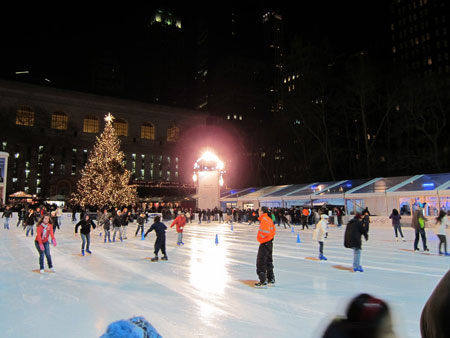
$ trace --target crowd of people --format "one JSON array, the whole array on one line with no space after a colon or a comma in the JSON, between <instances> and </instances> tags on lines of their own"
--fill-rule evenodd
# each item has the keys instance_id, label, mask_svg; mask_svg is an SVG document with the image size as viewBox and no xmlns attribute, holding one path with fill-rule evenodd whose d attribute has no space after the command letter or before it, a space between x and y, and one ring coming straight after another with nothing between
<instances>
[{"instance_id":1,"label":"crowd of people","mask_svg":"<svg viewBox=\"0 0 450 338\"><path fill-rule=\"evenodd\" d=\"M166 243L166 234L167 226L163 223L159 214L166 220L171 220L171 228L176 226L177 236L177 245L183 245L183 230L187 223L196 221L200 224L204 222L259 224L257 235L259 246L256 261L256 271L259 281L254 284L257 289L275 285L275 279L273 259L273 244L276 233L276 226L302 225L303 230L310 225L314 226L313 239L319 243L319 260L328 260L324 255L324 242L328 235L329 214L335 216L338 226L342 225L343 211L337 207L333 210L300 208L268 208L264 206L258 209L250 209L228 208L224 211L217 208L210 210L171 208L152 208L140 209L131 207L115 208L102 208L95 211L81 209L78 221L76 217L78 209L74 208L72 212L72 220L75 224L75 234L80 230L81 242L81 255L92 254L90 247L90 232L98 226L104 231L104 242L111 242L111 227L113 231L113 243L118 233L120 241L127 240L127 224L137 221L138 226L134 236L140 234L143 240L153 230L156 234L153 261L159 261L159 251L163 253L162 260L167 260ZM327 328L323 337L394 337L388 306L384 301L367 294L360 294L350 302L346 318L337 318ZM63 210L55 205L50 206L44 205L31 208L20 207L17 212L17 228L21 225L26 232L26 236L34 236L34 226L36 226L35 246L39 256L39 272L44 273L44 256L50 270L55 273L50 252L50 244L57 246L55 231L60 228ZM361 264L362 239L369 240L370 213L367 207L362 213L356 213L345 226L344 246L353 250L353 272L364 272ZM447 324L438 322L432 314L441 304L435 291L425 306L421 320L421 331L423 336L433 336L437 329L448 332ZM425 228L430 221L424 216L423 205L419 205L413 214L411 225L415 231L414 250L418 251L419 238L422 238L423 250L428 251ZM450 223L447 213L441 210L434 223L434 230L439 239L439 254L449 256L446 239ZM390 216L397 241L399 233L404 241L401 226L401 214L394 208ZM4 229L9 230L13 212L10 206L3 208ZM436 290L448 284L448 273ZM151 218L153 222L144 234L144 228Z\"/></svg>"}]
</instances>

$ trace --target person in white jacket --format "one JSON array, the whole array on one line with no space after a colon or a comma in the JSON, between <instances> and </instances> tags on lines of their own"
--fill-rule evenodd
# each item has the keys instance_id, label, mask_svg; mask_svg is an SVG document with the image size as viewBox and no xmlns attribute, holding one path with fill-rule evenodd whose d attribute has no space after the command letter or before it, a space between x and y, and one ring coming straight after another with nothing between
<instances>
[{"instance_id":1,"label":"person in white jacket","mask_svg":"<svg viewBox=\"0 0 450 338\"><path fill-rule=\"evenodd\" d=\"M450 225L450 222L446 215L445 211L441 210L438 217L436 219L436 225L435 232L438 237L440 241L439 246L439 255L441 255L450 256L450 253L447 252L447 245L446 234ZM446 251L442 252L441 249L442 245L444 245L444 250Z\"/></svg>"},{"instance_id":2,"label":"person in white jacket","mask_svg":"<svg viewBox=\"0 0 450 338\"><path fill-rule=\"evenodd\" d=\"M328 224L327 226L328 221L328 217L325 213L320 216L320 221L318 222L314 231L313 232L313 240L317 240L319 243L319 259L322 260L327 260L327 259L323 254L323 248L324 240L326 237L327 230Z\"/></svg>"}]
</instances>

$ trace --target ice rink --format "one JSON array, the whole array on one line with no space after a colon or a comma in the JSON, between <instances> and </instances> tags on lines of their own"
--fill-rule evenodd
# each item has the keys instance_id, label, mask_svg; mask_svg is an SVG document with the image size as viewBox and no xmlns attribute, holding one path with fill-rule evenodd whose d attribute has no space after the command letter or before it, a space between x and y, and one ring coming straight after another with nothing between
<instances>
[{"instance_id":1,"label":"ice rink","mask_svg":"<svg viewBox=\"0 0 450 338\"><path fill-rule=\"evenodd\" d=\"M318 256L318 245L312 238L312 230L301 231L298 225L293 234L290 229L278 227L274 243L275 287L266 289L255 289L244 283L249 280L256 280L255 264L258 245L256 237L258 225L234 224L233 230L226 224L189 224L185 227L184 246L176 246L176 232L174 228L167 230L167 243L168 261L151 262L148 258L153 257L154 231L144 241L134 235L136 224L129 225L127 241L105 244L97 229L92 234L91 255L80 257L80 236L74 236L74 223L65 214L61 230L56 231L57 247L50 247L56 273L38 274L38 254L34 245L34 238L26 237L22 227L17 228L15 213L9 231L3 229L4 218L0 222L0 302L2 337L99 337L111 322L139 315L143 316L165 337L320 337L324 329L334 316L343 314L350 299L358 293L365 292L386 300L391 307L398 337L420 337L419 320L422 308L438 281L448 270L450 258L436 255L438 241L432 230L427 230L430 255L412 252L413 229L403 227L407 242L395 242L392 227L379 228L371 227L368 242L363 242L361 263L366 272L350 273L353 251L343 247L344 228L331 227L324 251L329 260L320 262L310 259ZM299 233L301 243L296 242Z\"/></svg>"}]
</instances>

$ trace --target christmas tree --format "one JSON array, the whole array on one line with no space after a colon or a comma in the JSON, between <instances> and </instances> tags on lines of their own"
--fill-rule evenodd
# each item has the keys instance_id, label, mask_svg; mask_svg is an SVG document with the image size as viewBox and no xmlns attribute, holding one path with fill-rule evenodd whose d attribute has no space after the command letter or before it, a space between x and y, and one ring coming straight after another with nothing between
<instances>
[{"instance_id":1,"label":"christmas tree","mask_svg":"<svg viewBox=\"0 0 450 338\"><path fill-rule=\"evenodd\" d=\"M129 184L131 174L123 165L124 154L120 149L120 142L112 124L114 117L109 113L105 118L106 123L103 133L97 137L93 150L89 154L88 160L85 166L81 171L81 178L77 184L76 192L72 196L72 202L84 206L94 206L101 207L106 206L110 207L134 204L137 200L137 196L136 187Z\"/></svg>"}]
</instances>

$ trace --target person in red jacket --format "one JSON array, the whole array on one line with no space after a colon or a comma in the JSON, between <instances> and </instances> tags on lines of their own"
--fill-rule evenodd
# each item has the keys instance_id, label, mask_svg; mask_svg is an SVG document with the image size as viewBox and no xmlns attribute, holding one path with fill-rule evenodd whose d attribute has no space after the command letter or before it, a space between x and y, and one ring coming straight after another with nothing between
<instances>
[{"instance_id":1,"label":"person in red jacket","mask_svg":"<svg viewBox=\"0 0 450 338\"><path fill-rule=\"evenodd\" d=\"M275 283L275 279L273 269L274 268L272 255L273 249L273 240L276 232L274 224L271 218L267 215L268 209L264 206L259 209L259 218L260 224L257 236L257 239L260 244L259 246L256 265L257 269L256 271L260 281L255 283L255 287L265 287L268 285L273 286Z\"/></svg>"},{"instance_id":2,"label":"person in red jacket","mask_svg":"<svg viewBox=\"0 0 450 338\"><path fill-rule=\"evenodd\" d=\"M181 212L181 214L175 218L170 227L172 228L175 224L176 225L176 229L178 234L178 238L177 245L184 245L183 240L182 242L183 233L183 229L186 223L185 213L183 212Z\"/></svg>"},{"instance_id":3,"label":"person in red jacket","mask_svg":"<svg viewBox=\"0 0 450 338\"><path fill-rule=\"evenodd\" d=\"M52 242L55 247L57 245L53 230L53 226L50 222L50 215L45 215L39 220L36 233L37 232L35 240L35 246L39 253L39 257L40 273L44 273L44 253L46 257L49 269L55 272L53 266L50 253L49 241L49 235L52 239Z\"/></svg>"}]
</instances>

